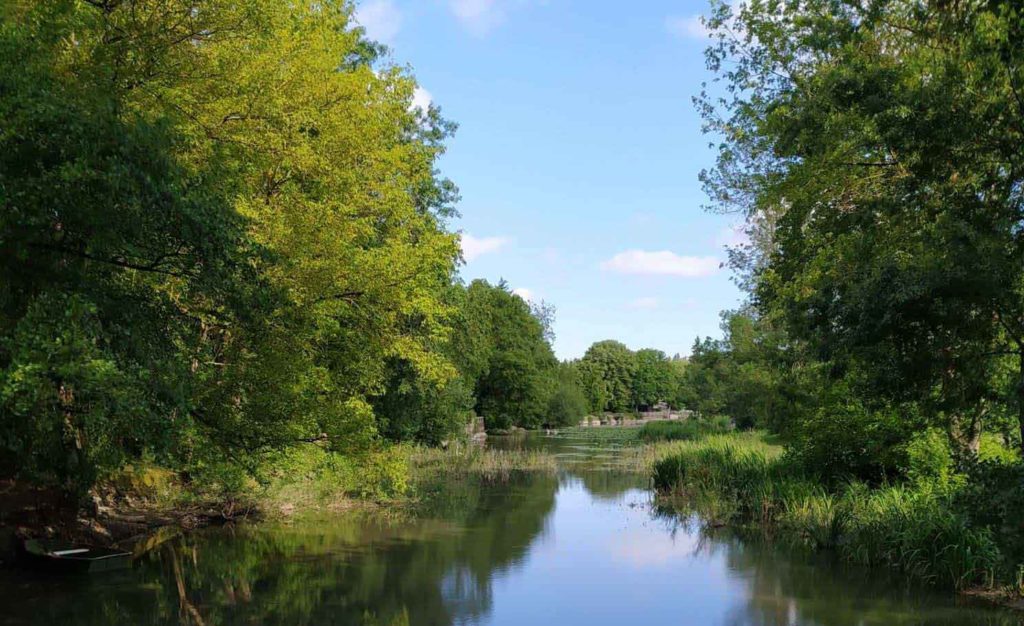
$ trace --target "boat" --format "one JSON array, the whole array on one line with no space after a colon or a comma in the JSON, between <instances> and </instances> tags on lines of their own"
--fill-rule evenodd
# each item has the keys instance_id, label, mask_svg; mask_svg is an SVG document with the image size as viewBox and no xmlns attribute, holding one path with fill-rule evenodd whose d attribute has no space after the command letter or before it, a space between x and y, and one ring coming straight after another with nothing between
<instances>
[{"instance_id":1,"label":"boat","mask_svg":"<svg viewBox=\"0 0 1024 626\"><path fill-rule=\"evenodd\" d=\"M63 542L31 539L24 541L22 555L26 563L38 569L62 573L92 573L112 571L131 567L132 553L121 550Z\"/></svg>"}]
</instances>

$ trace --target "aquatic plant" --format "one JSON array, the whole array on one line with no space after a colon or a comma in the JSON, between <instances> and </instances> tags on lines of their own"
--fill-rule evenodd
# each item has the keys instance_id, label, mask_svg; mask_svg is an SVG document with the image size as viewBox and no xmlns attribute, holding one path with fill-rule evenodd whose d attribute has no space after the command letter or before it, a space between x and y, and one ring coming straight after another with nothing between
<instances>
[{"instance_id":1,"label":"aquatic plant","mask_svg":"<svg viewBox=\"0 0 1024 626\"><path fill-rule=\"evenodd\" d=\"M711 523L757 524L803 542L814 549L834 549L844 560L863 565L893 567L926 582L960 589L975 585L992 585L1003 558L990 530L971 526L955 507L949 492L926 483L911 483L871 488L860 482L849 483L830 491L791 466L778 447L767 443L758 435L729 435L682 443L672 453L652 464L655 485L662 493L682 497Z\"/></svg>"},{"instance_id":2,"label":"aquatic plant","mask_svg":"<svg viewBox=\"0 0 1024 626\"><path fill-rule=\"evenodd\" d=\"M503 450L470 446L460 446L446 449L419 447L413 453L411 459L414 474L418 480L442 477L454 477L472 475L494 479L506 478L516 472L554 472L558 469L554 456L546 452L525 450Z\"/></svg>"},{"instance_id":3,"label":"aquatic plant","mask_svg":"<svg viewBox=\"0 0 1024 626\"><path fill-rule=\"evenodd\" d=\"M690 419L678 421L655 421L645 424L638 432L639 439L646 442L684 440L696 439L710 435L727 433L733 429L733 425L730 419L724 416L713 416L706 419Z\"/></svg>"}]
</instances>

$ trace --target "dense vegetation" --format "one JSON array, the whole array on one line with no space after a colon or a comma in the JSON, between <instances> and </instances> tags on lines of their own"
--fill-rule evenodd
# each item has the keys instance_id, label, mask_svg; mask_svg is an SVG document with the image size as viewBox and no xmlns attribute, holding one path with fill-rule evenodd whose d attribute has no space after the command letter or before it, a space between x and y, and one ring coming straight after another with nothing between
<instances>
[{"instance_id":1,"label":"dense vegetation","mask_svg":"<svg viewBox=\"0 0 1024 626\"><path fill-rule=\"evenodd\" d=\"M189 480L227 485L280 472L300 458L317 466L375 467L391 440L439 443L462 431L475 410L491 427L538 426L554 413L562 421L578 420L585 410L570 374L562 370L550 350L551 307L529 305L502 285L459 283L459 236L446 228L458 193L434 165L454 127L437 110L410 106L416 82L406 69L393 66L353 21L349 1L301 4L266 1L66 2L3 4L0 16L0 271L0 477L56 486L75 498L112 470L138 460L173 468ZM294 451L312 445L319 450L311 457Z\"/></svg>"},{"instance_id":2,"label":"dense vegetation","mask_svg":"<svg viewBox=\"0 0 1024 626\"><path fill-rule=\"evenodd\" d=\"M732 430L733 425L730 419L725 416L719 415L707 419L693 418L680 421L654 421L646 423L642 426L637 434L640 440L646 442L690 440L700 439L712 435L724 434Z\"/></svg>"},{"instance_id":3,"label":"dense vegetation","mask_svg":"<svg viewBox=\"0 0 1024 626\"><path fill-rule=\"evenodd\" d=\"M610 412L619 413L649 410L661 403L677 408L682 408L687 397L684 386L684 376L686 361L678 357L668 358L663 351L652 349L642 349L634 352L619 341L605 340L592 344L582 358L566 365L575 372L575 378L586 399L589 410L593 413Z\"/></svg>"},{"instance_id":4,"label":"dense vegetation","mask_svg":"<svg viewBox=\"0 0 1024 626\"><path fill-rule=\"evenodd\" d=\"M686 369L694 409L731 415L740 426L764 428L782 437L785 453L780 457L725 448L690 450L658 468L661 484L700 493L715 489L747 519L778 518L858 562L892 564L934 580L959 585L1014 579L1024 559L1022 533L1024 377L1024 15L1014 3L853 2L812 0L797 3L753 1L736 9L720 3L706 25L717 35L706 56L718 79L697 99L709 131L721 139L717 165L702 175L714 209L744 216L750 243L731 251L731 261L750 296L747 306L723 316L724 339L698 341ZM820 516L823 530L810 530L807 515ZM704 474L690 472L698 462Z\"/></svg>"},{"instance_id":5,"label":"dense vegetation","mask_svg":"<svg viewBox=\"0 0 1024 626\"><path fill-rule=\"evenodd\" d=\"M894 567L928 582L960 588L990 584L1000 565L999 550L989 529L973 527L964 517L955 513L951 492L931 480L873 488L856 480L829 491L817 481L798 471L781 456L781 448L766 443L754 432L742 437L712 437L684 444L678 451L654 464L653 473L656 486L663 490L682 490L688 503L713 523L754 523L788 533L815 549L835 549L845 560L862 565Z\"/></svg>"},{"instance_id":6,"label":"dense vegetation","mask_svg":"<svg viewBox=\"0 0 1024 626\"><path fill-rule=\"evenodd\" d=\"M354 24L350 1L295 5L274 0L197 2L192 0L93 2L64 1L49 3L6 3L0 11L0 112L5 122L0 137L0 478L60 488L73 503L97 481L128 465L171 468L182 481L228 491L289 475L319 475L361 494L402 489L407 458L390 447L398 441L439 445L461 435L474 416L483 416L488 430L577 424L590 411L642 409L675 396L673 369L664 354L602 342L576 363L559 363L551 352L553 307L514 296L505 283L461 282L459 236L448 228L458 191L435 167L454 128L435 107L412 107L415 80Z\"/></svg>"},{"instance_id":7,"label":"dense vegetation","mask_svg":"<svg viewBox=\"0 0 1024 626\"><path fill-rule=\"evenodd\" d=\"M78 494L105 470L144 456L199 476L228 467L253 471L273 453L313 439L337 453L359 456L373 452L378 438L372 399L393 367L409 366L428 384L444 386L454 373L437 344L445 337L452 306L445 301L458 259L458 237L443 228L455 195L453 185L437 176L434 164L452 127L434 111L409 110L415 81L401 69L375 65L381 50L350 25L351 8L347 3L180 2L108 2L7 3L0 28L0 108L6 125L0 139L0 433L0 474L61 485Z\"/></svg>"}]
</instances>

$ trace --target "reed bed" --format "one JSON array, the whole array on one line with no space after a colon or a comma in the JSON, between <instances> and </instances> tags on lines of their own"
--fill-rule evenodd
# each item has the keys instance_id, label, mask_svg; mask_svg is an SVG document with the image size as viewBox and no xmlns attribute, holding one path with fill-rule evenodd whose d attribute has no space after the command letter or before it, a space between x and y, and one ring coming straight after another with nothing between
<instances>
[{"instance_id":1,"label":"reed bed","mask_svg":"<svg viewBox=\"0 0 1024 626\"><path fill-rule=\"evenodd\" d=\"M689 419L677 421L656 421L645 424L639 431L637 435L640 440L646 442L695 440L712 435L722 434L730 432L733 428L731 420L724 416L715 416L705 419Z\"/></svg>"},{"instance_id":2,"label":"reed bed","mask_svg":"<svg viewBox=\"0 0 1024 626\"><path fill-rule=\"evenodd\" d=\"M970 527L954 510L949 492L922 484L892 485L872 488L862 483L851 483L831 491L793 469L784 459L781 448L767 443L758 435L727 435L678 444L676 449L652 464L655 487L663 494L681 496L712 524L755 524L798 540L812 548L834 550L847 561L863 565L892 567L929 583L961 589L992 585L1001 556L989 530Z\"/></svg>"},{"instance_id":3,"label":"reed bed","mask_svg":"<svg viewBox=\"0 0 1024 626\"><path fill-rule=\"evenodd\" d=\"M447 449L421 447L414 451L411 457L414 477L425 478L476 476L489 479L498 479L507 478L516 472L545 472L556 473L557 463L554 456L545 452L526 450L501 450L471 446L461 446Z\"/></svg>"}]
</instances>

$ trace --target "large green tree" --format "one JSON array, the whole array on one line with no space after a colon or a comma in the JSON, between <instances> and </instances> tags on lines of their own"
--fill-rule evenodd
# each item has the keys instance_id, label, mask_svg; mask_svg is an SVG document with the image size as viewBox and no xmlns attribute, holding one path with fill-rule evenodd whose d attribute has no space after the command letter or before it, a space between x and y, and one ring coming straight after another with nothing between
<instances>
[{"instance_id":1,"label":"large green tree","mask_svg":"<svg viewBox=\"0 0 1024 626\"><path fill-rule=\"evenodd\" d=\"M1024 210L1024 19L1016 2L950 3L887 0L868 4L831 0L784 2L754 0L736 12L722 4L708 24L720 36L707 57L726 84L725 91L707 93L701 102L710 129L723 137L718 165L704 177L718 209L742 211L754 222L773 226L756 274L755 303L764 311L782 311L792 341L829 366L831 376L879 410L889 403L915 402L931 422L942 424L962 450L976 450L985 416L1015 410L1024 432Z\"/></svg>"},{"instance_id":2,"label":"large green tree","mask_svg":"<svg viewBox=\"0 0 1024 626\"><path fill-rule=\"evenodd\" d=\"M403 362L427 385L445 388L456 370L438 345L446 339L453 310L444 300L458 257L458 237L444 228L456 191L434 171L450 127L434 110L410 109L415 82L407 72L381 61L379 50L351 21L352 5L344 0L301 4L270 1L190 0L93 2L7 3L0 17L0 288L0 472L19 477L54 480L76 491L88 485L96 473L149 450L167 462L196 467L228 461L252 469L266 453L307 440L325 440L336 450L356 453L372 448L378 427L371 401L388 383L388 363Z\"/></svg>"},{"instance_id":3,"label":"large green tree","mask_svg":"<svg viewBox=\"0 0 1024 626\"><path fill-rule=\"evenodd\" d=\"M673 394L674 373L668 358L663 351L652 349L642 349L637 351L635 355L636 367L631 386L634 406L643 409L648 409L660 402L667 402Z\"/></svg>"},{"instance_id":4,"label":"large green tree","mask_svg":"<svg viewBox=\"0 0 1024 626\"><path fill-rule=\"evenodd\" d=\"M464 307L460 314L464 319L462 326L467 329L467 337L458 341L473 346L474 354L464 359L463 374L473 383L476 400L476 412L485 418L488 428L504 429L513 426L529 428L538 427L547 420L550 396L553 390L557 362L545 335L545 326L523 299L512 293L504 282L494 286L482 280L475 280L467 287Z\"/></svg>"},{"instance_id":5,"label":"large green tree","mask_svg":"<svg viewBox=\"0 0 1024 626\"><path fill-rule=\"evenodd\" d=\"M623 412L635 408L632 387L636 371L636 355L620 342L612 340L598 341L590 346L580 361L581 370L588 379L584 380L585 388L590 390L589 395L592 401L604 403L591 407L597 411Z\"/></svg>"}]
</instances>

